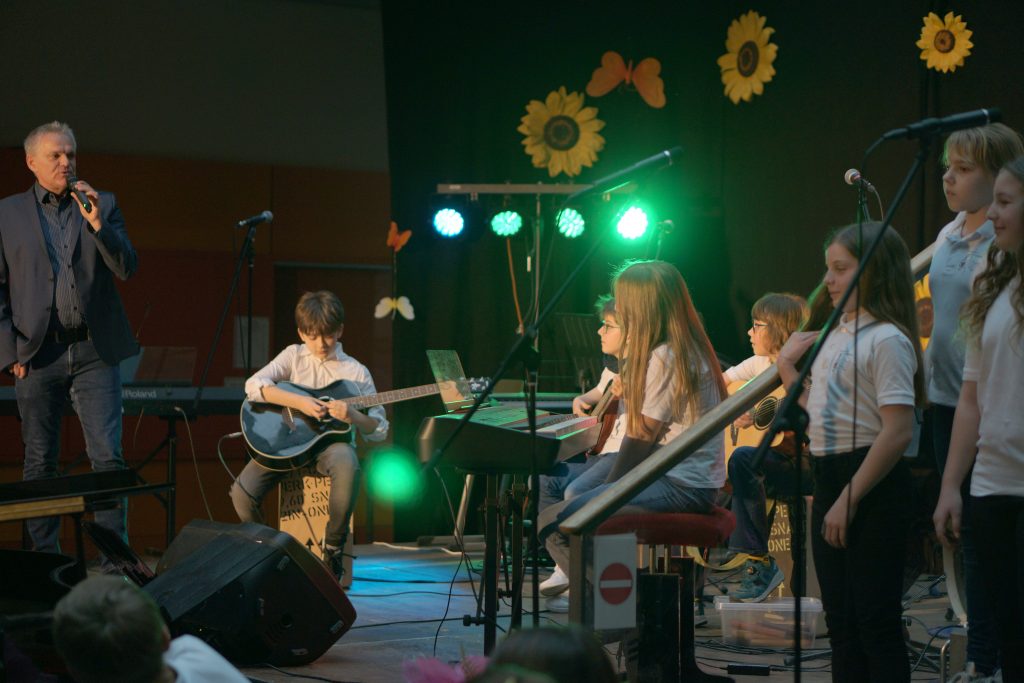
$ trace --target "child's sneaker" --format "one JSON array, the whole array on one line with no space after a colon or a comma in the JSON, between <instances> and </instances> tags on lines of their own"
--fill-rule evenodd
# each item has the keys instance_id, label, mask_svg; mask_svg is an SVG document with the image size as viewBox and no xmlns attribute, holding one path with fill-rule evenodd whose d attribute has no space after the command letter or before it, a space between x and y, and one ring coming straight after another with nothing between
<instances>
[{"instance_id":1,"label":"child's sneaker","mask_svg":"<svg viewBox=\"0 0 1024 683\"><path fill-rule=\"evenodd\" d=\"M734 600L744 602L763 602L777 586L781 584L784 578L783 574L772 557L769 556L765 559L750 559L745 562L745 575L738 590L730 594Z\"/></svg>"},{"instance_id":2,"label":"child's sneaker","mask_svg":"<svg viewBox=\"0 0 1024 683\"><path fill-rule=\"evenodd\" d=\"M539 590L540 594L549 597L558 595L569 589L569 580L567 575L556 565L554 572L544 581L539 584Z\"/></svg>"}]
</instances>

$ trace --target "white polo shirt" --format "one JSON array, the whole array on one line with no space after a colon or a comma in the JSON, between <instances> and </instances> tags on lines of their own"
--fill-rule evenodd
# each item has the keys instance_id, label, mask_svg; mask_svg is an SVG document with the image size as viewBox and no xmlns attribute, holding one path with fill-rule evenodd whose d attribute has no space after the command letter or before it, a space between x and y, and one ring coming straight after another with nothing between
<instances>
[{"instance_id":1,"label":"white polo shirt","mask_svg":"<svg viewBox=\"0 0 1024 683\"><path fill-rule=\"evenodd\" d=\"M875 320L869 313L861 312L856 351L856 395L854 391L854 320L844 316L826 340L812 367L812 382L808 395L807 410L810 416L808 432L811 453L818 456L847 452L872 445L882 426L879 408L888 405L915 405L914 376L917 366L913 343L893 324Z\"/></svg>"}]
</instances>

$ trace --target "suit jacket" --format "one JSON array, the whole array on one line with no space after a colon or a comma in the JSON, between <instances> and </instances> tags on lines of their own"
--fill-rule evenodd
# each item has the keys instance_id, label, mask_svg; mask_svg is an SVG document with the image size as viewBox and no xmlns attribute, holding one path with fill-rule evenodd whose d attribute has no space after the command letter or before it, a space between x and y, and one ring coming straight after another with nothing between
<instances>
[{"instance_id":1,"label":"suit jacket","mask_svg":"<svg viewBox=\"0 0 1024 683\"><path fill-rule=\"evenodd\" d=\"M56 280L49 259L42 225L33 189L0 200L0 370L16 362L27 364L43 343L51 318ZM102 229L96 233L78 211L74 211L73 226L77 228L77 244L73 250L72 263L85 320L98 355L104 362L113 365L138 352L138 345L134 338L114 280L115 276L125 281L137 270L137 255L127 236L122 215L113 194L100 191Z\"/></svg>"}]
</instances>

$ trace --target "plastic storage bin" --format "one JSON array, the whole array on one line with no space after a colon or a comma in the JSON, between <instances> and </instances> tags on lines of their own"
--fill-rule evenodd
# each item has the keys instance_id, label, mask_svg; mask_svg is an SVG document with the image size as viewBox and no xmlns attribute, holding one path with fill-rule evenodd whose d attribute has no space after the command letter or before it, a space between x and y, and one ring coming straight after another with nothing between
<instances>
[{"instance_id":1,"label":"plastic storage bin","mask_svg":"<svg viewBox=\"0 0 1024 683\"><path fill-rule=\"evenodd\" d=\"M720 615L724 643L732 645L774 648L792 647L794 631L794 598L783 598L774 601L758 603L718 602L715 606ZM813 647L820 617L823 609L820 600L815 598L801 598L801 645L804 649Z\"/></svg>"}]
</instances>

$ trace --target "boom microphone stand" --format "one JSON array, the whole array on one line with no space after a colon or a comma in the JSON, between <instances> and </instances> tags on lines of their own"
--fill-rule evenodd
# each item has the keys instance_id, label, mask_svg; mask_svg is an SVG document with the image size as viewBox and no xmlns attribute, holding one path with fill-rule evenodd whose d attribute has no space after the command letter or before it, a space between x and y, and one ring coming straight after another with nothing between
<instances>
[{"instance_id":1,"label":"boom microphone stand","mask_svg":"<svg viewBox=\"0 0 1024 683\"><path fill-rule=\"evenodd\" d=\"M240 277L243 264L248 262L249 270L247 324L248 338L246 362L247 366L247 373L251 372L251 344L253 309L253 296L254 244L256 228L260 223L273 221L273 216L269 210L258 215L239 222L235 227L247 227L247 232L236 261L235 268L230 285L217 325L214 337L205 361L193 403L193 414L197 414L203 390L205 387L212 362Z\"/></svg>"}]
</instances>

